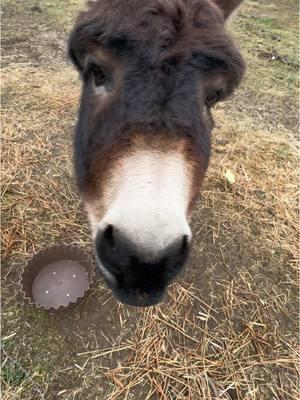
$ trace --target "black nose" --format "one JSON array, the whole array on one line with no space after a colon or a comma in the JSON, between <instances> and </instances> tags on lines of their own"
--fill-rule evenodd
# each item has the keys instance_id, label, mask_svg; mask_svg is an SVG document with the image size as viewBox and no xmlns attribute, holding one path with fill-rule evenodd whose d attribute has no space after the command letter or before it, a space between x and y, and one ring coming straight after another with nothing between
<instances>
[{"instance_id":1,"label":"black nose","mask_svg":"<svg viewBox=\"0 0 300 400\"><path fill-rule=\"evenodd\" d=\"M133 305L146 306L152 305L158 303L161 299L165 289L168 284L181 270L188 256L189 245L187 236L184 236L168 246L162 251L156 253L153 251L142 250L114 226L108 225L103 231L99 231L96 238L96 253L101 267L108 283L113 290L114 294L121 302Z\"/></svg>"}]
</instances>

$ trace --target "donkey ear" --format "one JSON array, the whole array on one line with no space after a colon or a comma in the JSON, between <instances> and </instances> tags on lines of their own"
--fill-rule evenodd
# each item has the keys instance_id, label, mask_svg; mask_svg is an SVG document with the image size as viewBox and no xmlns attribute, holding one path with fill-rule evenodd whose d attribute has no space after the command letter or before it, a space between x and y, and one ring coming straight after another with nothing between
<instances>
[{"instance_id":1,"label":"donkey ear","mask_svg":"<svg viewBox=\"0 0 300 400\"><path fill-rule=\"evenodd\" d=\"M213 0L216 5L222 10L224 17L224 19L227 19L237 7L241 4L243 0Z\"/></svg>"}]
</instances>

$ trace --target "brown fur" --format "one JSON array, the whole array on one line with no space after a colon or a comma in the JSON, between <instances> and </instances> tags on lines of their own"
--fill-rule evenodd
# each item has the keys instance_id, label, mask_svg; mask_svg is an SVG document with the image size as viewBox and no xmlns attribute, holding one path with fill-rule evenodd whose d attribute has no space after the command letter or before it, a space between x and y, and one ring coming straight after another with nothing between
<instances>
[{"instance_id":1,"label":"brown fur","mask_svg":"<svg viewBox=\"0 0 300 400\"><path fill-rule=\"evenodd\" d=\"M233 0L219 0L215 3L209 0L100 0L89 3L88 11L80 13L70 38L69 48L70 57L80 73L83 81L80 109L75 138L75 167L78 185L90 219L99 265L118 299L126 304L149 306L159 302L167 285L178 275L187 259L189 251L189 231L184 213L190 214L200 189L209 162L211 135L213 121L210 109L216 102L229 96L241 80L244 69L243 60L224 28L225 19L238 2ZM153 175L154 184L162 171L165 179L177 180L176 169L167 176L169 169L163 161L165 154L179 160L184 172L178 178L184 185L180 191L183 201L176 197L176 183L170 186L167 199L158 191L159 198L145 189L147 174ZM124 176L122 170L131 154L130 169L126 170L130 184L129 189L135 205L127 204L126 196L116 203L116 219L104 214L116 198ZM151 152L155 160L145 177L140 175L134 157L138 151L138 156ZM177 206L179 200L183 217L176 227L165 213L173 213ZM131 218L122 226L121 219L131 214ZM140 190L135 191L135 179L140 180ZM146 218L147 213L155 223L149 225ZM141 207L141 216L137 211L141 201L145 208ZM182 154L187 162L182 164ZM131 235L129 230L136 224Z\"/></svg>"},{"instance_id":2,"label":"brown fur","mask_svg":"<svg viewBox=\"0 0 300 400\"><path fill-rule=\"evenodd\" d=\"M166 152L179 143L184 144L180 151L184 151L193 172L193 190L190 209L200 189L208 164L210 152L210 134L213 124L209 108L205 104L205 98L210 91L221 88L220 100L230 95L241 80L244 69L243 60L224 28L224 20L241 1L235 0L217 0L213 2L209 0L99 0L88 3L87 11L81 12L71 35L69 49L71 58L83 76L84 83L79 122L77 129L75 158L78 184L84 200L90 203L98 199L100 210L105 185L109 186L111 170L117 168L120 159L140 146L161 148ZM108 64L114 77L114 86L107 97L100 100L99 96L93 94L88 86L87 65L90 59L99 64ZM199 70L199 76L192 87L188 73L185 78L187 83L183 91L176 93L176 82L184 72L182 65ZM140 71L135 64L136 82L127 85L127 80L132 78L129 71L133 62L140 63ZM150 72L158 77L145 87L144 73ZM130 104L131 98L137 103L126 112L123 98ZM196 112L191 111L196 103L198 108Z\"/></svg>"},{"instance_id":3,"label":"brown fur","mask_svg":"<svg viewBox=\"0 0 300 400\"><path fill-rule=\"evenodd\" d=\"M137 152L149 152L154 151L161 154L172 152L177 152L185 155L187 162L188 169L187 173L192 178L192 182L191 202L188 209L191 210L193 199L197 197L200 187L204 177L204 170L195 155L190 143L186 138L178 138L170 136L164 133L146 136L142 133L134 132L128 138L121 143L118 142L110 151L106 152L106 157L101 156L97 161L97 168L98 174L94 176L95 188L85 195L84 200L86 209L88 210L100 220L104 214L109 204L105 204L105 201L99 202L99 199L113 198L113 192L117 189L114 185L114 176L121 165L123 160Z\"/></svg>"}]
</instances>

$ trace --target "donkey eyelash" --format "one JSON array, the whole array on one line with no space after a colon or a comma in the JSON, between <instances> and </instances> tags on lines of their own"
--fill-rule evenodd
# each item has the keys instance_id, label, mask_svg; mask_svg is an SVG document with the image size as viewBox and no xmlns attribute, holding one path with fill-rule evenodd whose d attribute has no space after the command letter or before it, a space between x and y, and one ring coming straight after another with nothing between
<instances>
[{"instance_id":1,"label":"donkey eyelash","mask_svg":"<svg viewBox=\"0 0 300 400\"><path fill-rule=\"evenodd\" d=\"M95 86L100 87L98 86L103 86L107 81L108 80L108 76L102 68L96 65L92 65L90 68L90 73L93 78Z\"/></svg>"},{"instance_id":2,"label":"donkey eyelash","mask_svg":"<svg viewBox=\"0 0 300 400\"><path fill-rule=\"evenodd\" d=\"M224 91L221 89L217 90L215 90L209 93L206 98L205 103L208 107L211 107L219 101L224 97Z\"/></svg>"},{"instance_id":3,"label":"donkey eyelash","mask_svg":"<svg viewBox=\"0 0 300 400\"><path fill-rule=\"evenodd\" d=\"M89 63L84 72L84 76L85 80L92 79L96 87L100 87L105 85L109 80L110 78L110 74L102 67L94 63Z\"/></svg>"}]
</instances>

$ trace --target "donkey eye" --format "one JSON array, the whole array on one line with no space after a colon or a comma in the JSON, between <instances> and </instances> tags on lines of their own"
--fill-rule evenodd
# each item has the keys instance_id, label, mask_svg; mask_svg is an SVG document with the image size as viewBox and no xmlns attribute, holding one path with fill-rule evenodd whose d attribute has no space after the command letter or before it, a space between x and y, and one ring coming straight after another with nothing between
<instances>
[{"instance_id":1,"label":"donkey eye","mask_svg":"<svg viewBox=\"0 0 300 400\"><path fill-rule=\"evenodd\" d=\"M211 92L207 95L205 103L208 107L212 107L215 104L221 99L223 94L223 90L222 89L220 90L216 90Z\"/></svg>"},{"instance_id":2,"label":"donkey eye","mask_svg":"<svg viewBox=\"0 0 300 400\"><path fill-rule=\"evenodd\" d=\"M102 86L105 85L108 79L108 76L102 68L94 64L90 66L90 72L93 78L94 83L96 87Z\"/></svg>"}]
</instances>

